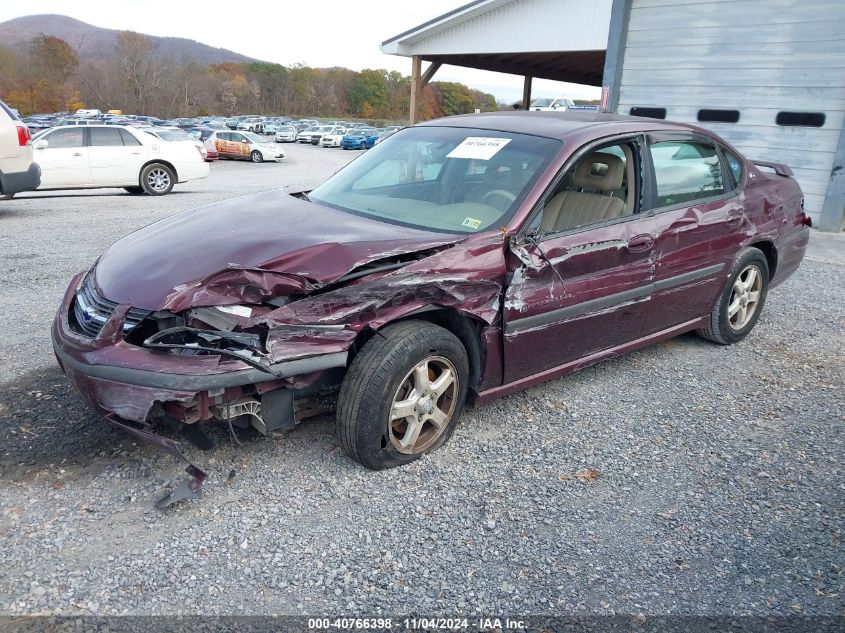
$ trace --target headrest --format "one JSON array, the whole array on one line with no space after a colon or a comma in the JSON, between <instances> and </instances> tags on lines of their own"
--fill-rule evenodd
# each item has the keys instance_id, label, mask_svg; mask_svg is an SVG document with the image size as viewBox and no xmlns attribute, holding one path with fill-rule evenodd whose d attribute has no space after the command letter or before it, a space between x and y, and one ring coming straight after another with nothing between
<instances>
[{"instance_id":1,"label":"headrest","mask_svg":"<svg viewBox=\"0 0 845 633\"><path fill-rule=\"evenodd\" d=\"M592 189L606 192L621 189L624 175L624 163L618 156L600 152L593 152L580 159L574 174L574 183L576 187Z\"/></svg>"}]
</instances>

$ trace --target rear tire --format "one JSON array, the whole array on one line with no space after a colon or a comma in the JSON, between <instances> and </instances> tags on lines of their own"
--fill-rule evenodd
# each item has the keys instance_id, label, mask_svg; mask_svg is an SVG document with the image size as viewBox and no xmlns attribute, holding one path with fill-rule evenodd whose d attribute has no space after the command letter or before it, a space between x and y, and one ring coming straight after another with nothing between
<instances>
[{"instance_id":1,"label":"rear tire","mask_svg":"<svg viewBox=\"0 0 845 633\"><path fill-rule=\"evenodd\" d=\"M146 193L150 195L157 196L164 195L170 192L175 184L175 176L172 170L166 165L159 163L153 163L144 167L141 173L140 180L141 186Z\"/></svg>"},{"instance_id":2,"label":"rear tire","mask_svg":"<svg viewBox=\"0 0 845 633\"><path fill-rule=\"evenodd\" d=\"M16 193L9 193L7 194L0 194L0 200L10 200L14 198L15 194Z\"/></svg>"},{"instance_id":3,"label":"rear tire","mask_svg":"<svg viewBox=\"0 0 845 633\"><path fill-rule=\"evenodd\" d=\"M386 327L370 339L352 362L342 384L338 401L336 425L342 448L355 460L370 469L380 470L407 464L436 449L447 441L457 425L467 393L469 371L466 351L458 338L443 328L424 321L405 321Z\"/></svg>"},{"instance_id":4,"label":"rear tire","mask_svg":"<svg viewBox=\"0 0 845 633\"><path fill-rule=\"evenodd\" d=\"M740 341L748 335L757 323L765 302L769 279L769 269L767 259L759 249L752 247L747 247L740 252L732 268L725 287L715 304L705 327L697 330L697 334L703 338L722 345L729 345Z\"/></svg>"}]
</instances>

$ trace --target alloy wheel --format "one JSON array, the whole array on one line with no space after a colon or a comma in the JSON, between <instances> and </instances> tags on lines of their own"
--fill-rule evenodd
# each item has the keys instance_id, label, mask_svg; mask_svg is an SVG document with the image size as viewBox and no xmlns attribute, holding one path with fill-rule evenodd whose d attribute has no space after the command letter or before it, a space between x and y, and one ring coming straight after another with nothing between
<instances>
[{"instance_id":1,"label":"alloy wheel","mask_svg":"<svg viewBox=\"0 0 845 633\"><path fill-rule=\"evenodd\" d=\"M389 415L388 434L391 443L397 451L407 454L415 454L423 452L433 445L448 427L456 406L456 395L459 391L458 374L451 361L441 356L432 356L419 363L406 374L395 394Z\"/></svg>"},{"instance_id":2,"label":"alloy wheel","mask_svg":"<svg viewBox=\"0 0 845 633\"><path fill-rule=\"evenodd\" d=\"M156 168L149 171L147 175L147 182L150 188L157 192L166 191L170 185L170 176L167 171L161 168Z\"/></svg>"},{"instance_id":3,"label":"alloy wheel","mask_svg":"<svg viewBox=\"0 0 845 633\"><path fill-rule=\"evenodd\" d=\"M737 277L733 285L727 310L729 326L734 330L741 330L750 322L756 311L759 304L762 287L762 277L761 272L757 266L752 264L746 267Z\"/></svg>"}]
</instances>

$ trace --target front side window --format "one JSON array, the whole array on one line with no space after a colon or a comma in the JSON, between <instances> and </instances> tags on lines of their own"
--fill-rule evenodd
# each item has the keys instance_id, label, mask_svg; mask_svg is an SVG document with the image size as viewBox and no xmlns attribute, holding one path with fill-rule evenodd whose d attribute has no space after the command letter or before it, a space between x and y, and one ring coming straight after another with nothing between
<instances>
[{"instance_id":1,"label":"front side window","mask_svg":"<svg viewBox=\"0 0 845 633\"><path fill-rule=\"evenodd\" d=\"M540 218L540 231L550 234L572 230L599 223L612 222L634 215L639 210L640 171L639 144L632 140L626 140L588 151L566 170L558 182L545 197Z\"/></svg>"},{"instance_id":2,"label":"front side window","mask_svg":"<svg viewBox=\"0 0 845 633\"><path fill-rule=\"evenodd\" d=\"M714 197L725 193L726 189L722 176L721 164L715 147L712 143L694 140L687 141L668 141L652 143L649 147L653 165L656 189L656 207L669 206Z\"/></svg>"},{"instance_id":3,"label":"front side window","mask_svg":"<svg viewBox=\"0 0 845 633\"><path fill-rule=\"evenodd\" d=\"M79 128L65 128L54 131L48 134L45 138L48 142L48 147L56 149L61 148L79 148L83 147L83 141L84 131Z\"/></svg>"},{"instance_id":4,"label":"front side window","mask_svg":"<svg viewBox=\"0 0 845 633\"><path fill-rule=\"evenodd\" d=\"M425 126L404 129L355 160L310 194L311 201L356 214L420 228L456 233L471 233L505 224L533 183L561 147L560 140L479 129ZM482 166L470 169L471 164Z\"/></svg>"}]
</instances>

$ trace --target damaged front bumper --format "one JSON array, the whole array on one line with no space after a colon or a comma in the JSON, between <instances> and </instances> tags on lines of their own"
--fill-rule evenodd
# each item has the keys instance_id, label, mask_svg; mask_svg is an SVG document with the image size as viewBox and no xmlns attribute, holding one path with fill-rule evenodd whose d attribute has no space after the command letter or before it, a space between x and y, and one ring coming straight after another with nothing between
<instances>
[{"instance_id":1,"label":"damaged front bumper","mask_svg":"<svg viewBox=\"0 0 845 633\"><path fill-rule=\"evenodd\" d=\"M279 428L291 428L295 422L294 400L302 396L311 395L333 381L324 379L334 370L341 373L347 364L348 351L338 351L337 342L325 353L271 363L258 367L248 360L224 354L184 355L174 354L165 349L150 349L125 341L124 325L129 306L118 306L93 338L71 326L72 310L82 275L78 275L69 286L53 324L51 332L54 352L60 366L80 394L97 412L119 428L186 461L179 442L156 434L153 429L158 419L164 417L184 428L205 420L229 418L245 413L253 418L252 425L264 434ZM189 462L190 480L171 494L168 505L180 499L198 496L205 473ZM264 417L246 403L267 409Z\"/></svg>"}]
</instances>

